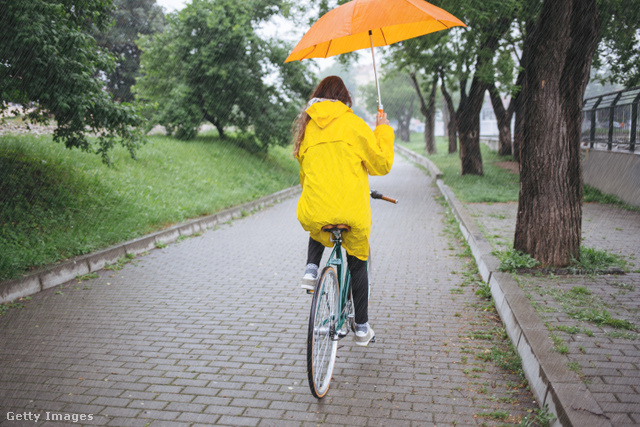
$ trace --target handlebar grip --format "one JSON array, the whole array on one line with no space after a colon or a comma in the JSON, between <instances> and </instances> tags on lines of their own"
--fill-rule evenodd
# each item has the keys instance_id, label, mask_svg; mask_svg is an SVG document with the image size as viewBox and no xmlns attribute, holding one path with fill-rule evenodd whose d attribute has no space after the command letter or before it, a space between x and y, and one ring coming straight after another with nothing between
<instances>
[{"instance_id":1,"label":"handlebar grip","mask_svg":"<svg viewBox=\"0 0 640 427\"><path fill-rule=\"evenodd\" d=\"M381 199L391 203L397 204L398 202L398 200L383 195L377 191L375 190L371 190L370 193L371 197L375 199Z\"/></svg>"},{"instance_id":2,"label":"handlebar grip","mask_svg":"<svg viewBox=\"0 0 640 427\"><path fill-rule=\"evenodd\" d=\"M398 200L396 199L390 198L386 196L382 196L381 199L392 203L397 204L398 202Z\"/></svg>"}]
</instances>

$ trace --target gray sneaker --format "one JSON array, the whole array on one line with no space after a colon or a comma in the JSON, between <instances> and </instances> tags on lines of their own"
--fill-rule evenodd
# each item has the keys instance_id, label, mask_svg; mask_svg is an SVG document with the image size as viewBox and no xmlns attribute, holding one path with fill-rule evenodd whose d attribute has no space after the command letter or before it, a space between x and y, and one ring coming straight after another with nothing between
<instances>
[{"instance_id":1,"label":"gray sneaker","mask_svg":"<svg viewBox=\"0 0 640 427\"><path fill-rule=\"evenodd\" d=\"M357 345L362 346L367 346L371 341L375 341L375 334L373 329L369 326L368 322L364 324L355 324L355 341Z\"/></svg>"},{"instance_id":2,"label":"gray sneaker","mask_svg":"<svg viewBox=\"0 0 640 427\"><path fill-rule=\"evenodd\" d=\"M304 275L301 281L301 288L305 290L313 292L315 288L318 277L318 266L314 264L307 264Z\"/></svg>"}]
</instances>

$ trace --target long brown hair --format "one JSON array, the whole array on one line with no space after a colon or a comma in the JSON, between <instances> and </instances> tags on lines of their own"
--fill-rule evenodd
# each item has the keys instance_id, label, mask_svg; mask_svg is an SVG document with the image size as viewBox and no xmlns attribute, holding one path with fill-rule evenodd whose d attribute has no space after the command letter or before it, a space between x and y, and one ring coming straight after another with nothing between
<instances>
[{"instance_id":1,"label":"long brown hair","mask_svg":"<svg viewBox=\"0 0 640 427\"><path fill-rule=\"evenodd\" d=\"M311 95L309 99L318 98L336 100L340 101L351 108L352 101L349 93L344 83L340 77L336 76L329 76L322 80ZM294 157L298 155L301 143L304 138L306 127L311 117L306 112L307 104L303 110L294 122L292 129L294 137L294 149L293 153Z\"/></svg>"}]
</instances>

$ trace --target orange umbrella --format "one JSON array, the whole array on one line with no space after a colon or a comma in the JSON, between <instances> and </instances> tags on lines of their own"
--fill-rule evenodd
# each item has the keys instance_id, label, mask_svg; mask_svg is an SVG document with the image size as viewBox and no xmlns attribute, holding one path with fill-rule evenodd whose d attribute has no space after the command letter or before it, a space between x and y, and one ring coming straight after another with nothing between
<instances>
[{"instance_id":1,"label":"orange umbrella","mask_svg":"<svg viewBox=\"0 0 640 427\"><path fill-rule=\"evenodd\" d=\"M285 61L287 62L309 58L327 57L371 47L375 79L378 92L378 109L382 111L377 73L375 65L374 46L383 46L456 26L466 26L463 22L444 10L422 0L353 0L326 13L312 26L299 42Z\"/></svg>"}]
</instances>

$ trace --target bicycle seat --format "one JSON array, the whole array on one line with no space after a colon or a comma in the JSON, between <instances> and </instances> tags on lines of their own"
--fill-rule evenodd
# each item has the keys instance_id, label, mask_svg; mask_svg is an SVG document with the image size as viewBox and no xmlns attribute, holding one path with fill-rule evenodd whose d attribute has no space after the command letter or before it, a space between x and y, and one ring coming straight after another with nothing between
<instances>
[{"instance_id":1,"label":"bicycle seat","mask_svg":"<svg viewBox=\"0 0 640 427\"><path fill-rule=\"evenodd\" d=\"M329 232L339 231L342 232L349 231L351 230L350 226L343 224L339 224L335 225L333 224L329 224L322 227L322 231Z\"/></svg>"}]
</instances>

